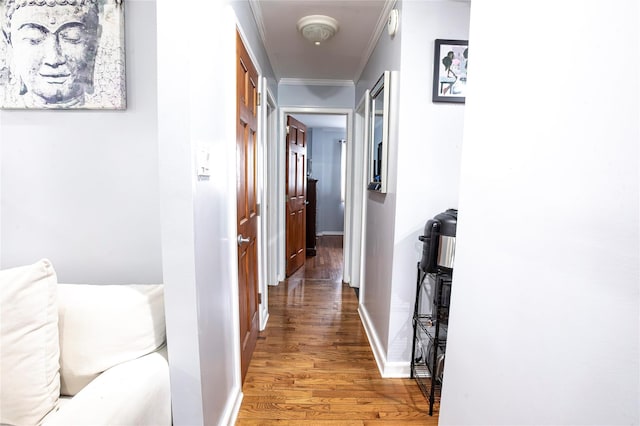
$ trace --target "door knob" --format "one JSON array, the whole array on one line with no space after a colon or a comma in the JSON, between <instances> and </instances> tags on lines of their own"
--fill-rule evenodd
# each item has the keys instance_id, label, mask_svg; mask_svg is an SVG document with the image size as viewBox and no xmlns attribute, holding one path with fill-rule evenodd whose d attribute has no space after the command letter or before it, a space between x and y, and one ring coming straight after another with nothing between
<instances>
[{"instance_id":1,"label":"door knob","mask_svg":"<svg viewBox=\"0 0 640 426\"><path fill-rule=\"evenodd\" d=\"M244 238L242 234L239 234L237 238L237 241L239 246L245 243L249 243L250 242L250 238Z\"/></svg>"}]
</instances>

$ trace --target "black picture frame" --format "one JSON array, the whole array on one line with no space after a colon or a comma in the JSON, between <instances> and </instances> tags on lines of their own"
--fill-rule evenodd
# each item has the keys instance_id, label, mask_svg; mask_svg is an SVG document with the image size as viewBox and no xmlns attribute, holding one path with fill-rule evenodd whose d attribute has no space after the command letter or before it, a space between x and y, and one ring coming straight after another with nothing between
<instances>
[{"instance_id":1,"label":"black picture frame","mask_svg":"<svg viewBox=\"0 0 640 426\"><path fill-rule=\"evenodd\" d=\"M436 39L434 47L434 62L432 102L441 102L465 103L466 95L467 68L468 62L468 40Z\"/></svg>"}]
</instances>

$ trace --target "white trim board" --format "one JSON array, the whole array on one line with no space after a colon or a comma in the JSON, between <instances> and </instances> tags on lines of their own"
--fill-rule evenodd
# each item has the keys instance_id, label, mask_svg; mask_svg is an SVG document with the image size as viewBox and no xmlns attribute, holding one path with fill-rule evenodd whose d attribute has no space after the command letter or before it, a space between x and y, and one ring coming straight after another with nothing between
<instances>
[{"instance_id":1,"label":"white trim board","mask_svg":"<svg viewBox=\"0 0 640 426\"><path fill-rule=\"evenodd\" d=\"M235 424L237 419L243 398L243 394L240 389L240 387L236 386L231 394L229 395L220 424L228 425L230 426Z\"/></svg>"},{"instance_id":2,"label":"white trim board","mask_svg":"<svg viewBox=\"0 0 640 426\"><path fill-rule=\"evenodd\" d=\"M361 304L358 309L359 314L364 328L377 365L382 378L406 378L410 377L410 363L406 362L388 362L383 347L377 334L374 329L367 311L365 307Z\"/></svg>"}]
</instances>

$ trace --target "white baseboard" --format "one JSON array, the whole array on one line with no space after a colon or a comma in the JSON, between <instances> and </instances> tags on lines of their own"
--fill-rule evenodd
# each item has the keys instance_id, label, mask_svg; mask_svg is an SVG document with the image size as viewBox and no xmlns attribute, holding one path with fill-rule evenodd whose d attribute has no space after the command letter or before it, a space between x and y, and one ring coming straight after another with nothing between
<instances>
[{"instance_id":1,"label":"white baseboard","mask_svg":"<svg viewBox=\"0 0 640 426\"><path fill-rule=\"evenodd\" d=\"M261 320L260 329L260 331L264 331L268 322L270 316L268 310L265 315L264 313L263 320Z\"/></svg>"},{"instance_id":2,"label":"white baseboard","mask_svg":"<svg viewBox=\"0 0 640 426\"><path fill-rule=\"evenodd\" d=\"M406 362L387 362L385 365L385 373L382 377L389 378L410 378L410 363Z\"/></svg>"},{"instance_id":3,"label":"white baseboard","mask_svg":"<svg viewBox=\"0 0 640 426\"><path fill-rule=\"evenodd\" d=\"M240 387L236 386L229 396L224 412L224 414L220 422L221 425L226 425L231 426L235 425L239 412L243 398L243 394Z\"/></svg>"},{"instance_id":4,"label":"white baseboard","mask_svg":"<svg viewBox=\"0 0 640 426\"><path fill-rule=\"evenodd\" d=\"M362 304L358 307L358 312L360 316L377 364L380 373L383 378L406 378L410 377L410 362L387 362L386 355L384 349L376 332L373 326L367 311Z\"/></svg>"},{"instance_id":5,"label":"white baseboard","mask_svg":"<svg viewBox=\"0 0 640 426\"><path fill-rule=\"evenodd\" d=\"M383 375L384 367L384 363L386 358L383 354L383 349L379 341L379 339L373 328L368 314L365 308L361 304L358 308L358 312L360 317L367 336L377 365L379 370L380 374Z\"/></svg>"},{"instance_id":6,"label":"white baseboard","mask_svg":"<svg viewBox=\"0 0 640 426\"><path fill-rule=\"evenodd\" d=\"M318 237L327 236L343 236L345 232L341 231L322 231L324 232L319 232L316 234Z\"/></svg>"}]
</instances>

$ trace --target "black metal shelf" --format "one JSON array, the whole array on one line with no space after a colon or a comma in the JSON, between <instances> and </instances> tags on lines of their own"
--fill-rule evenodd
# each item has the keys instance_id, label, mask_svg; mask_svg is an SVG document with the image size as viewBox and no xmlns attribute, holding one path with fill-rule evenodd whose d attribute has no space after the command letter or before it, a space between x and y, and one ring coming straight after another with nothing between
<instances>
[{"instance_id":1,"label":"black metal shelf","mask_svg":"<svg viewBox=\"0 0 640 426\"><path fill-rule=\"evenodd\" d=\"M434 340L436 335L436 320L432 319L432 315L426 314L427 315L416 314L414 316L414 320L424 332L431 340ZM444 348L446 345L447 334L448 328L448 324L440 322L438 330L439 335L438 340L439 345Z\"/></svg>"},{"instance_id":2,"label":"black metal shelf","mask_svg":"<svg viewBox=\"0 0 640 426\"><path fill-rule=\"evenodd\" d=\"M423 394L429 402L429 415L433 415L433 407L435 403L439 402L442 382L448 327L449 302L451 291L451 274L441 271L433 273L423 273L418 262L417 272L416 295L413 318L413 338L411 368L411 377L415 379ZM431 313L423 313L422 301L425 296L431 301ZM423 293L428 289L433 290L430 296Z\"/></svg>"},{"instance_id":3,"label":"black metal shelf","mask_svg":"<svg viewBox=\"0 0 640 426\"><path fill-rule=\"evenodd\" d=\"M431 391L431 379L432 375L427 364L415 364L412 368L412 374L416 381L424 396L425 395L429 395ZM435 380L434 386L436 391L434 394L434 402L439 402L440 396L441 386L442 384L440 380Z\"/></svg>"}]
</instances>

